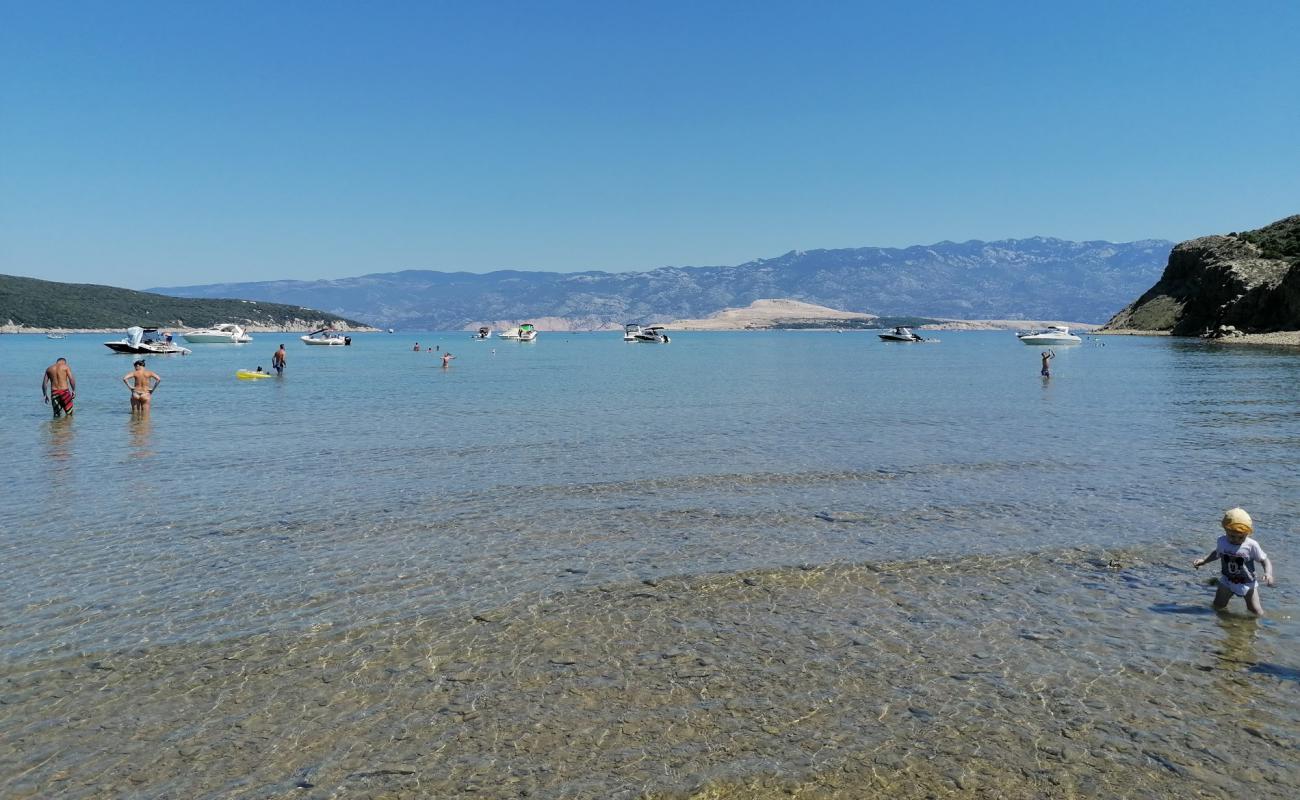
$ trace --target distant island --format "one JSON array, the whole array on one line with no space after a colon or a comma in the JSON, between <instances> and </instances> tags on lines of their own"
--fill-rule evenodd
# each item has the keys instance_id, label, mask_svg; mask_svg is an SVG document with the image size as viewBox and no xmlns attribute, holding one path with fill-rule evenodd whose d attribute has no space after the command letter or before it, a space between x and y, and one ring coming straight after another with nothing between
<instances>
[{"instance_id":1,"label":"distant island","mask_svg":"<svg viewBox=\"0 0 1300 800\"><path fill-rule=\"evenodd\" d=\"M1108 321L1101 332L1160 334L1292 344L1300 344L1300 215L1293 215L1256 230L1201 237L1178 244L1170 253L1164 272L1153 286Z\"/></svg>"},{"instance_id":2,"label":"distant island","mask_svg":"<svg viewBox=\"0 0 1300 800\"><path fill-rule=\"evenodd\" d=\"M235 323L251 330L303 330L329 326L341 330L366 330L366 324L334 314L300 306L234 299L204 299L180 298L101 285L63 283L0 274L0 329L7 333L34 332L49 330L122 330L130 326L169 328L199 328L221 323Z\"/></svg>"},{"instance_id":3,"label":"distant island","mask_svg":"<svg viewBox=\"0 0 1300 800\"><path fill-rule=\"evenodd\" d=\"M421 270L377 273L333 280L287 280L154 288L153 292L190 297L238 297L319 308L373 325L413 330L495 329L529 322L544 330L612 330L631 322L646 324L705 319L727 308L744 308L757 301L779 298L843 311L845 320L866 316L911 321L919 319L1001 320L1072 320L1101 323L1156 279L1173 243L1157 239L1120 243L1037 238L940 243L902 248L858 248L802 250L732 266L664 267L638 272L545 272L502 270L483 274Z\"/></svg>"},{"instance_id":4,"label":"distant island","mask_svg":"<svg viewBox=\"0 0 1300 800\"><path fill-rule=\"evenodd\" d=\"M916 328L958 330L1002 330L1044 326L1050 324L1063 324L1086 331L1097 326L1091 324L1058 320L964 320L906 316L889 317L855 313L788 299L760 299L743 308L728 308L701 319L674 320L665 324L669 329L691 331L726 330L813 329L854 330L873 330L904 326Z\"/></svg>"}]
</instances>

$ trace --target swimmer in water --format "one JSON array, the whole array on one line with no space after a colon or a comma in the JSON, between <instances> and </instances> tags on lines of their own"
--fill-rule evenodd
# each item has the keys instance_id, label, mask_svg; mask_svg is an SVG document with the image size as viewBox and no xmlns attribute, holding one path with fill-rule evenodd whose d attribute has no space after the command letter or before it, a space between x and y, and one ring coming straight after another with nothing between
<instances>
[{"instance_id":1,"label":"swimmer in water","mask_svg":"<svg viewBox=\"0 0 1300 800\"><path fill-rule=\"evenodd\" d=\"M160 376L150 370L146 369L145 362L142 358L134 362L134 371L122 377L122 381L131 392L131 409L133 414L144 415L149 413L152 395L161 382Z\"/></svg>"}]
</instances>

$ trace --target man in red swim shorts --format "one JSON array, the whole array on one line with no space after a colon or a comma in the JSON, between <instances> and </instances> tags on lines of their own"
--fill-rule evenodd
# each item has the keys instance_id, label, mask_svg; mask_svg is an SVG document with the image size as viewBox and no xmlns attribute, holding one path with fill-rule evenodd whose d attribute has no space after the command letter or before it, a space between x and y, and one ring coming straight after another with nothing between
<instances>
[{"instance_id":1,"label":"man in red swim shorts","mask_svg":"<svg viewBox=\"0 0 1300 800\"><path fill-rule=\"evenodd\" d=\"M54 364L48 367L45 371L42 383L42 391L44 402L52 405L53 418L59 418L62 414L72 415L76 384L75 378L65 358L59 357Z\"/></svg>"}]
</instances>

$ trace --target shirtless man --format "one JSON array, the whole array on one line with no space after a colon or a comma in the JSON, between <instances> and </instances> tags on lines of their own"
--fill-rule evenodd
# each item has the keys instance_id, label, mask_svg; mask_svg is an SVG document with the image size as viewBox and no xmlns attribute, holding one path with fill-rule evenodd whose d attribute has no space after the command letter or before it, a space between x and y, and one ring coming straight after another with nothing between
<instances>
[{"instance_id":1,"label":"shirtless man","mask_svg":"<svg viewBox=\"0 0 1300 800\"><path fill-rule=\"evenodd\" d=\"M286 365L286 353L283 344L280 344L279 349L273 354L272 361L272 366L278 375L282 373Z\"/></svg>"},{"instance_id":2,"label":"shirtless man","mask_svg":"<svg viewBox=\"0 0 1300 800\"><path fill-rule=\"evenodd\" d=\"M144 359L134 362L134 371L123 377L122 381L131 391L131 408L133 414L148 414L152 394L161 382L161 377L146 368Z\"/></svg>"},{"instance_id":3,"label":"shirtless man","mask_svg":"<svg viewBox=\"0 0 1300 800\"><path fill-rule=\"evenodd\" d=\"M64 357L59 357L54 364L48 367L45 371L42 383L42 392L45 403L52 405L53 417L58 418L63 414L71 415L73 411L73 402L75 395L76 383L75 378Z\"/></svg>"},{"instance_id":4,"label":"shirtless man","mask_svg":"<svg viewBox=\"0 0 1300 800\"><path fill-rule=\"evenodd\" d=\"M1041 376L1046 377L1051 377L1049 362L1055 357L1054 351L1046 350L1041 353L1042 364L1040 372Z\"/></svg>"}]
</instances>

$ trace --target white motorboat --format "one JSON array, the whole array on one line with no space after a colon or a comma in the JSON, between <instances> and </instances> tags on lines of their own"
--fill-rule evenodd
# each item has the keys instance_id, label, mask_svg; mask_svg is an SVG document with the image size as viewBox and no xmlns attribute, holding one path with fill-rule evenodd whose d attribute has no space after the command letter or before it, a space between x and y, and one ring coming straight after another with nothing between
<instances>
[{"instance_id":1,"label":"white motorboat","mask_svg":"<svg viewBox=\"0 0 1300 800\"><path fill-rule=\"evenodd\" d=\"M483 326L478 328L476 335L472 337L475 341L490 340L492 333L491 327Z\"/></svg>"},{"instance_id":2,"label":"white motorboat","mask_svg":"<svg viewBox=\"0 0 1300 800\"><path fill-rule=\"evenodd\" d=\"M182 334L183 338L190 343L247 343L252 341L252 337L248 335L241 326L230 323L223 323L204 329L189 331Z\"/></svg>"},{"instance_id":3,"label":"white motorboat","mask_svg":"<svg viewBox=\"0 0 1300 800\"><path fill-rule=\"evenodd\" d=\"M159 335L156 327L143 328L138 326L133 326L127 329L125 339L113 342L104 342L105 346L116 353L165 355L166 354L177 354L186 355L192 353L190 349L174 344L170 333Z\"/></svg>"},{"instance_id":4,"label":"white motorboat","mask_svg":"<svg viewBox=\"0 0 1300 800\"><path fill-rule=\"evenodd\" d=\"M634 341L652 343L669 343L670 339L663 326L654 325L642 328L634 335Z\"/></svg>"},{"instance_id":5,"label":"white motorboat","mask_svg":"<svg viewBox=\"0 0 1300 800\"><path fill-rule=\"evenodd\" d=\"M924 342L926 340L913 332L907 327L899 326L889 332L877 334L882 341L893 342Z\"/></svg>"},{"instance_id":6,"label":"white motorboat","mask_svg":"<svg viewBox=\"0 0 1300 800\"><path fill-rule=\"evenodd\" d=\"M1082 342L1081 338L1070 333L1068 327L1052 325L1042 330L1017 333L1017 338L1026 345L1042 345L1057 346L1078 344Z\"/></svg>"},{"instance_id":7,"label":"white motorboat","mask_svg":"<svg viewBox=\"0 0 1300 800\"><path fill-rule=\"evenodd\" d=\"M637 341L637 337L641 332L642 330L640 325L635 323L629 323L625 325L623 340L626 342L633 342Z\"/></svg>"},{"instance_id":8,"label":"white motorboat","mask_svg":"<svg viewBox=\"0 0 1300 800\"><path fill-rule=\"evenodd\" d=\"M505 329L498 334L498 338L507 339L513 339L518 340L520 337L520 327L513 327Z\"/></svg>"},{"instance_id":9,"label":"white motorboat","mask_svg":"<svg viewBox=\"0 0 1300 800\"><path fill-rule=\"evenodd\" d=\"M66 339L65 334L59 333L47 333L47 339L58 340Z\"/></svg>"},{"instance_id":10,"label":"white motorboat","mask_svg":"<svg viewBox=\"0 0 1300 800\"><path fill-rule=\"evenodd\" d=\"M351 338L338 332L327 329L321 329L300 337L303 342L308 345L327 346L331 345L338 346L347 346L351 344Z\"/></svg>"},{"instance_id":11,"label":"white motorboat","mask_svg":"<svg viewBox=\"0 0 1300 800\"><path fill-rule=\"evenodd\" d=\"M532 324L524 323L519 326L518 331L518 338L521 342L526 341L533 341L537 338L538 332Z\"/></svg>"}]
</instances>

